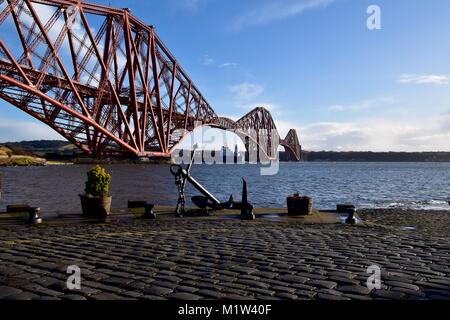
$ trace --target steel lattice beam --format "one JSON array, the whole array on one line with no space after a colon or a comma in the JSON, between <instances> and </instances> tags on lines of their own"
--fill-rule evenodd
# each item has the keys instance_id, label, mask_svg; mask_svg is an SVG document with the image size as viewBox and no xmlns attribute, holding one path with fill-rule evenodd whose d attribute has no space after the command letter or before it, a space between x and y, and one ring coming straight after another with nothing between
<instances>
[{"instance_id":1,"label":"steel lattice beam","mask_svg":"<svg viewBox=\"0 0 450 320\"><path fill-rule=\"evenodd\" d=\"M262 108L257 108L236 122L218 116L201 93L157 35L154 28L143 23L133 16L128 9L117 9L74 0L0 0L0 97L6 101L48 125L86 153L97 156L106 155L123 155L169 157L184 137L174 133L182 129L190 131L199 123L232 130L242 137L250 138L268 157L273 157L279 143L275 124L269 112ZM290 133L284 142L293 153L296 160L301 159L301 150L297 136ZM263 143L259 140L262 133L270 137Z\"/></svg>"},{"instance_id":2,"label":"steel lattice beam","mask_svg":"<svg viewBox=\"0 0 450 320\"><path fill-rule=\"evenodd\" d=\"M302 159L302 150L296 130L291 129L288 133L285 139L280 141L280 143L285 149L287 153L287 160L290 161L301 161Z\"/></svg>"}]
</instances>

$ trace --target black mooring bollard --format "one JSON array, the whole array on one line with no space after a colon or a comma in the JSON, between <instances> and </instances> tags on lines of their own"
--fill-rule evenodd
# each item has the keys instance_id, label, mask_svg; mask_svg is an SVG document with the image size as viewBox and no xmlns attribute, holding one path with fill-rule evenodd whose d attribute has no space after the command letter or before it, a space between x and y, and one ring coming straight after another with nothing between
<instances>
[{"instance_id":1,"label":"black mooring bollard","mask_svg":"<svg viewBox=\"0 0 450 320\"><path fill-rule=\"evenodd\" d=\"M355 215L356 215L356 209L354 208L350 208L346 211L348 212L348 216L345 222L347 223L345 224L356 224L357 222Z\"/></svg>"},{"instance_id":2,"label":"black mooring bollard","mask_svg":"<svg viewBox=\"0 0 450 320\"><path fill-rule=\"evenodd\" d=\"M33 207L29 209L29 217L26 222L26 223L32 225L37 224L41 224L43 221L41 217L40 219L39 213L41 209L37 207Z\"/></svg>"},{"instance_id":3,"label":"black mooring bollard","mask_svg":"<svg viewBox=\"0 0 450 320\"><path fill-rule=\"evenodd\" d=\"M254 205L248 204L247 209L245 209L245 213L241 213L241 219L244 220L255 220L256 218L256 217L253 211L254 207L252 206Z\"/></svg>"},{"instance_id":4,"label":"black mooring bollard","mask_svg":"<svg viewBox=\"0 0 450 320\"><path fill-rule=\"evenodd\" d=\"M243 181L242 199L241 206L241 219L244 220L255 220L256 218L253 212L254 207L248 201L248 190L247 183L245 179L242 179Z\"/></svg>"},{"instance_id":5,"label":"black mooring bollard","mask_svg":"<svg viewBox=\"0 0 450 320\"><path fill-rule=\"evenodd\" d=\"M145 207L145 212L143 216L141 217L144 219L156 219L157 216L156 215L153 210L155 206L154 204L146 204Z\"/></svg>"}]
</instances>

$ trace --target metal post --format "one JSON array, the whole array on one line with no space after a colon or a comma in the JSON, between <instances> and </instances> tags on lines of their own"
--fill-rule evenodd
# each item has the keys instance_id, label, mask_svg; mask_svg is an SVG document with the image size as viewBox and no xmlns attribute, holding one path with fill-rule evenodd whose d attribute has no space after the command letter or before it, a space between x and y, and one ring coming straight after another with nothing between
<instances>
[{"instance_id":1,"label":"metal post","mask_svg":"<svg viewBox=\"0 0 450 320\"><path fill-rule=\"evenodd\" d=\"M29 217L26 222L26 223L30 225L41 224L43 221L41 217L40 219L39 213L41 209L37 207L34 207L29 209Z\"/></svg>"},{"instance_id":2,"label":"metal post","mask_svg":"<svg viewBox=\"0 0 450 320\"><path fill-rule=\"evenodd\" d=\"M155 206L154 204L146 204L145 207L145 212L143 216L141 217L144 219L156 219L157 217L153 210Z\"/></svg>"},{"instance_id":3,"label":"metal post","mask_svg":"<svg viewBox=\"0 0 450 320\"><path fill-rule=\"evenodd\" d=\"M357 223L356 214L356 209L354 208L349 208L347 212L348 212L348 216L346 220L346 224L355 224Z\"/></svg>"},{"instance_id":4,"label":"metal post","mask_svg":"<svg viewBox=\"0 0 450 320\"><path fill-rule=\"evenodd\" d=\"M255 220L255 216L253 212L253 208L254 208L248 201L248 196L247 183L245 179L243 179L242 201L241 214L241 219L246 220Z\"/></svg>"}]
</instances>

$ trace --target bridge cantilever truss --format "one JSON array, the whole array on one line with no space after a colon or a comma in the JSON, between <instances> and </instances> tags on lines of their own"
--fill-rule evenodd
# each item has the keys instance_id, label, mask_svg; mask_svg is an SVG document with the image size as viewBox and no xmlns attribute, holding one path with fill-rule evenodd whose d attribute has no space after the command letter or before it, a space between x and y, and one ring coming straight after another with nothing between
<instances>
[{"instance_id":1,"label":"bridge cantilever truss","mask_svg":"<svg viewBox=\"0 0 450 320\"><path fill-rule=\"evenodd\" d=\"M87 154L96 155L123 155L169 157L183 137L175 133L182 129L189 132L199 123L225 129L233 130L244 139L251 140L271 158L280 143L285 147L292 160L301 160L301 151L296 132L291 130L286 139L280 141L275 124L269 112L262 108L257 108L236 122L226 118L219 117L157 35L153 27L146 25L131 15L129 9L117 9L75 0L0 0L0 97L6 101L48 125ZM269 136L265 143L259 140L262 134Z\"/></svg>"}]
</instances>

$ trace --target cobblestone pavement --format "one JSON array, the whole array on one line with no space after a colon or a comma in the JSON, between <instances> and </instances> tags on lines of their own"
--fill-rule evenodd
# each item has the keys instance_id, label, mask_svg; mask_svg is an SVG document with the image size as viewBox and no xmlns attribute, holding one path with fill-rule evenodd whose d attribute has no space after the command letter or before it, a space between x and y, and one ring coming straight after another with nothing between
<instances>
[{"instance_id":1,"label":"cobblestone pavement","mask_svg":"<svg viewBox=\"0 0 450 320\"><path fill-rule=\"evenodd\" d=\"M140 221L103 224L73 225L7 229L0 230L0 299L188 299L323 299L327 300L374 299L450 299L450 241L447 235L433 235L414 232L404 232L381 227L351 227L343 225L309 225L266 221L244 222L236 220L207 220L187 219L172 221ZM66 288L67 268L71 265L79 265L82 273L81 291L70 291ZM378 264L382 270L382 289L373 291L367 288L367 267Z\"/></svg>"}]
</instances>

